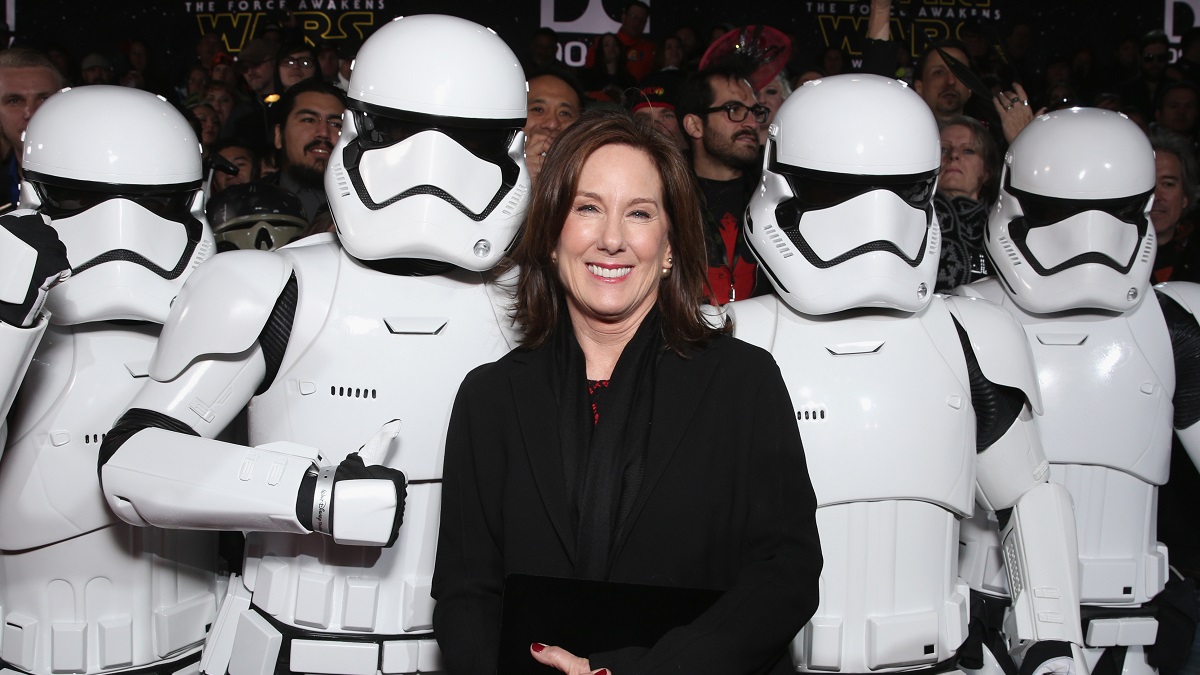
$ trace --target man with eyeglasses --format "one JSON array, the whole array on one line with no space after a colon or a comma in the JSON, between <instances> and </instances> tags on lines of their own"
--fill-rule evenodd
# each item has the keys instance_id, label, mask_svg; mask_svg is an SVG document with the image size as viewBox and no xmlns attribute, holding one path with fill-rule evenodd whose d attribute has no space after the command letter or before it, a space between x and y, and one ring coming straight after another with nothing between
<instances>
[{"instance_id":1,"label":"man with eyeglasses","mask_svg":"<svg viewBox=\"0 0 1200 675\"><path fill-rule=\"evenodd\" d=\"M297 44L285 48L277 59L277 77L282 89L281 94L300 82L313 77L317 72L317 59L313 48L303 44Z\"/></svg>"},{"instance_id":2,"label":"man with eyeglasses","mask_svg":"<svg viewBox=\"0 0 1200 675\"><path fill-rule=\"evenodd\" d=\"M742 237L745 208L758 177L759 153L758 124L766 119L769 111L758 103L744 71L734 66L720 64L701 71L685 81L681 88L677 107L692 154L692 166L705 197L705 220L709 257L709 288L705 290L711 303L720 304L751 297L756 287L757 265Z\"/></svg>"}]
</instances>

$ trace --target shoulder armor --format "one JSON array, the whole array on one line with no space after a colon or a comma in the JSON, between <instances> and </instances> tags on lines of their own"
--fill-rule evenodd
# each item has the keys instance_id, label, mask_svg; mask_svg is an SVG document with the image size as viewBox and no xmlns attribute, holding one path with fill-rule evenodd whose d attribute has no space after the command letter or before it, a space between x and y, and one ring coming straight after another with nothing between
<instances>
[{"instance_id":1,"label":"shoulder armor","mask_svg":"<svg viewBox=\"0 0 1200 675\"><path fill-rule=\"evenodd\" d=\"M771 352L776 332L776 326L781 302L773 295L729 303L716 310L733 322L734 337L767 350Z\"/></svg>"},{"instance_id":2,"label":"shoulder armor","mask_svg":"<svg viewBox=\"0 0 1200 675\"><path fill-rule=\"evenodd\" d=\"M1200 306L1200 284L1191 282L1177 281L1158 284L1153 289L1171 298L1192 315L1196 316L1196 311Z\"/></svg>"},{"instance_id":3,"label":"shoulder armor","mask_svg":"<svg viewBox=\"0 0 1200 675\"><path fill-rule=\"evenodd\" d=\"M1036 372L1033 359L1024 330L1007 311L995 304L981 298L948 296L946 300L946 306L960 323L967 334L983 374L990 382L1019 389L1025 394L1033 410L1041 415L1042 405Z\"/></svg>"},{"instance_id":4,"label":"shoulder armor","mask_svg":"<svg viewBox=\"0 0 1200 675\"><path fill-rule=\"evenodd\" d=\"M285 258L270 252L245 250L223 253L202 264L187 281L172 306L149 369L150 376L159 381L168 381L182 373L198 356L216 354L237 354L250 348L258 338L292 272L292 266Z\"/></svg>"}]
</instances>

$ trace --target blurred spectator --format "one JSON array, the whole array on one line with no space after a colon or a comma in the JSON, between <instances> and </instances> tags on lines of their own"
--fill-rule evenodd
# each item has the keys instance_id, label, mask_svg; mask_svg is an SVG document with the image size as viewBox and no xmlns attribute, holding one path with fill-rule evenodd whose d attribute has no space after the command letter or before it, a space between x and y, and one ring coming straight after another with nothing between
<instances>
[{"instance_id":1,"label":"blurred spectator","mask_svg":"<svg viewBox=\"0 0 1200 675\"><path fill-rule=\"evenodd\" d=\"M113 80L113 68L111 62L105 57L98 53L92 53L85 56L81 64L81 84L85 85L104 84L111 84Z\"/></svg>"},{"instance_id":2,"label":"blurred spectator","mask_svg":"<svg viewBox=\"0 0 1200 675\"><path fill-rule=\"evenodd\" d=\"M236 95L234 90L229 84L222 81L210 81L204 88L202 94L202 101L210 105L218 115L222 137L226 137L233 131L229 122L236 103Z\"/></svg>"},{"instance_id":3,"label":"blurred spectator","mask_svg":"<svg viewBox=\"0 0 1200 675\"><path fill-rule=\"evenodd\" d=\"M259 102L275 92L275 64L276 48L270 43L262 39L255 39L248 41L236 58L237 67L252 94Z\"/></svg>"},{"instance_id":4,"label":"blurred spectator","mask_svg":"<svg viewBox=\"0 0 1200 675\"><path fill-rule=\"evenodd\" d=\"M1187 30L1182 34L1180 44L1180 54L1175 64L1179 70L1182 78L1195 82L1200 81L1200 26L1196 26Z\"/></svg>"},{"instance_id":5,"label":"blurred spectator","mask_svg":"<svg viewBox=\"0 0 1200 675\"><path fill-rule=\"evenodd\" d=\"M195 104L203 99L204 89L209 80L208 69L198 64L188 68L184 75L184 79L176 89L176 100L185 107Z\"/></svg>"},{"instance_id":6,"label":"blurred spectator","mask_svg":"<svg viewBox=\"0 0 1200 675\"><path fill-rule=\"evenodd\" d=\"M824 72L829 76L840 74L845 71L845 65L846 59L845 55L840 48L833 46L827 46L822 50L819 61L819 65Z\"/></svg>"},{"instance_id":7,"label":"blurred spectator","mask_svg":"<svg viewBox=\"0 0 1200 675\"><path fill-rule=\"evenodd\" d=\"M276 59L278 84L278 93L282 94L299 82L314 77L317 73L317 62L315 52L310 46L300 44L286 46Z\"/></svg>"},{"instance_id":8,"label":"blurred spectator","mask_svg":"<svg viewBox=\"0 0 1200 675\"><path fill-rule=\"evenodd\" d=\"M1125 105L1134 107L1146 114L1153 110L1158 88L1166 79L1167 66L1170 59L1170 46L1168 38L1162 31L1156 30L1145 34L1139 44L1139 71L1137 76L1120 84L1118 90L1121 95Z\"/></svg>"},{"instance_id":9,"label":"blurred spectator","mask_svg":"<svg viewBox=\"0 0 1200 675\"><path fill-rule=\"evenodd\" d=\"M583 85L588 98L598 101L610 101L620 105L624 102L624 90L635 85L636 81L627 68L626 53L620 40L615 34L607 33L599 36L595 44L599 52L589 67L582 71Z\"/></svg>"},{"instance_id":10,"label":"blurred spectator","mask_svg":"<svg viewBox=\"0 0 1200 675\"><path fill-rule=\"evenodd\" d=\"M628 0L622 12L621 25L616 35L624 50L626 70L635 82L649 74L653 68L655 52L655 44L644 36L645 27L648 21L650 13L650 6L641 0ZM587 56L586 67L591 69L602 54L601 42L599 38L592 43Z\"/></svg>"},{"instance_id":11,"label":"blurred spectator","mask_svg":"<svg viewBox=\"0 0 1200 675\"><path fill-rule=\"evenodd\" d=\"M990 274L984 244L984 231L991 206L997 198L1001 173L1000 156L990 133L976 119L958 115L940 123L942 157L939 178L933 204L942 235L942 241L936 288L940 292L949 292L958 286L978 280Z\"/></svg>"},{"instance_id":12,"label":"blurred spectator","mask_svg":"<svg viewBox=\"0 0 1200 675\"><path fill-rule=\"evenodd\" d=\"M1158 132L1150 137L1155 153L1156 180L1150 218L1155 230L1158 245L1153 269L1153 282L1158 283L1168 281L1200 281L1200 248L1192 237L1194 233L1192 224L1187 222L1186 216L1197 197L1197 164L1190 144L1184 137L1168 132Z\"/></svg>"},{"instance_id":13,"label":"blurred spectator","mask_svg":"<svg viewBox=\"0 0 1200 675\"><path fill-rule=\"evenodd\" d=\"M677 89L667 80L661 80L663 73L648 76L634 94L630 95L629 102L632 114L636 117L643 116L648 117L673 139L682 152L686 152L690 149L677 116L676 105Z\"/></svg>"},{"instance_id":14,"label":"blurred spectator","mask_svg":"<svg viewBox=\"0 0 1200 675\"><path fill-rule=\"evenodd\" d=\"M129 70L120 76L119 82L120 86L128 87L148 91L148 85L145 78L141 72L136 70Z\"/></svg>"},{"instance_id":15,"label":"blurred spectator","mask_svg":"<svg viewBox=\"0 0 1200 675\"><path fill-rule=\"evenodd\" d=\"M564 75L547 72L533 74L528 82L527 109L527 119L524 127L526 164L532 182L536 182L548 149L561 132L577 120L582 111L582 95L577 85Z\"/></svg>"},{"instance_id":16,"label":"blurred spectator","mask_svg":"<svg viewBox=\"0 0 1200 675\"><path fill-rule=\"evenodd\" d=\"M565 66L558 60L559 40L557 33L553 29L546 27L541 27L536 30L530 43L527 56L523 65L524 70L527 75L536 71L547 70Z\"/></svg>"},{"instance_id":17,"label":"blurred spectator","mask_svg":"<svg viewBox=\"0 0 1200 675\"><path fill-rule=\"evenodd\" d=\"M128 66L127 71L136 71L142 83L136 87L167 98L172 90L170 84L160 70L158 66L151 57L151 51L147 42L141 39L131 39L121 51ZM135 86L130 83L125 86Z\"/></svg>"},{"instance_id":18,"label":"blurred spectator","mask_svg":"<svg viewBox=\"0 0 1200 675\"><path fill-rule=\"evenodd\" d=\"M196 55L196 64L206 67L211 67L214 59L222 49L221 36L217 33L213 32L209 32L201 35L198 39L195 47Z\"/></svg>"},{"instance_id":19,"label":"blurred spectator","mask_svg":"<svg viewBox=\"0 0 1200 675\"><path fill-rule=\"evenodd\" d=\"M332 84L336 84L339 71L339 60L337 47L333 42L326 40L322 40L316 46L316 58L318 67L318 71L322 79Z\"/></svg>"},{"instance_id":20,"label":"blurred spectator","mask_svg":"<svg viewBox=\"0 0 1200 675\"><path fill-rule=\"evenodd\" d=\"M23 156L22 150L22 138L31 117L46 100L61 89L64 84L62 77L50 60L42 52L18 47L14 47L0 52L0 134L3 138L0 149L4 158L0 171L1 197L11 203L16 203L19 193L21 176L20 167Z\"/></svg>"},{"instance_id":21,"label":"blurred spectator","mask_svg":"<svg viewBox=\"0 0 1200 675\"><path fill-rule=\"evenodd\" d=\"M242 80L238 73L236 59L232 56L224 52L218 52L211 61L209 68L209 80L224 82L235 88L235 90L240 90L242 84Z\"/></svg>"},{"instance_id":22,"label":"blurred spectator","mask_svg":"<svg viewBox=\"0 0 1200 675\"><path fill-rule=\"evenodd\" d=\"M219 157L228 163L227 169L231 168L234 172L218 169L214 171L210 187L210 195L216 195L231 185L245 184L257 181L261 175L260 159L256 152L238 140L226 140L216 143L211 150L211 154Z\"/></svg>"},{"instance_id":23,"label":"blurred spectator","mask_svg":"<svg viewBox=\"0 0 1200 675\"><path fill-rule=\"evenodd\" d=\"M198 136L205 156L209 154L211 148L218 140L220 133L220 119L217 113L210 104L203 102L198 102L187 109L192 118L196 120L199 130Z\"/></svg>"},{"instance_id":24,"label":"blurred spectator","mask_svg":"<svg viewBox=\"0 0 1200 675\"><path fill-rule=\"evenodd\" d=\"M756 97L759 103L770 110L766 121L759 125L759 144L765 147L768 135L768 129L784 100L793 92L788 80L786 71L780 71L773 80L756 93Z\"/></svg>"},{"instance_id":25,"label":"blurred spectator","mask_svg":"<svg viewBox=\"0 0 1200 675\"><path fill-rule=\"evenodd\" d=\"M1200 102L1200 91L1193 82L1182 80L1164 83L1159 89L1154 115L1154 128L1181 135L1190 142L1196 141L1197 107Z\"/></svg>"},{"instance_id":26,"label":"blurred spectator","mask_svg":"<svg viewBox=\"0 0 1200 675\"><path fill-rule=\"evenodd\" d=\"M248 41L237 57L238 68L251 94L249 100L239 103L224 126L226 136L240 138L249 143L256 149L269 147L272 134L272 120L268 106L279 99L280 93L276 76L276 48L269 42L261 38Z\"/></svg>"}]
</instances>

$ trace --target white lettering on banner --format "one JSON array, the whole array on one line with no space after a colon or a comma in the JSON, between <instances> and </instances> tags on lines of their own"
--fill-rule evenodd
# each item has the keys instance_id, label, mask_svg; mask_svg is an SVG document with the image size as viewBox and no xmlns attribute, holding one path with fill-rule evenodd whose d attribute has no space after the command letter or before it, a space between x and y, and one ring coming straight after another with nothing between
<instances>
[{"instance_id":1,"label":"white lettering on banner","mask_svg":"<svg viewBox=\"0 0 1200 675\"><path fill-rule=\"evenodd\" d=\"M588 0L586 10L575 18L561 21L556 19L556 0L540 0L541 11L540 26L550 28L558 32L571 33L594 34L598 35L603 33L616 32L620 27L619 21L613 19L605 12L602 0ZM650 20L645 27L648 32L651 28Z\"/></svg>"},{"instance_id":2,"label":"white lettering on banner","mask_svg":"<svg viewBox=\"0 0 1200 675\"><path fill-rule=\"evenodd\" d=\"M1173 43L1181 40L1182 34L1195 25L1175 25L1175 10L1178 5L1183 5L1189 8L1194 22L1200 18L1200 0L1165 0L1165 6L1164 14L1165 18L1165 25L1164 30Z\"/></svg>"},{"instance_id":3,"label":"white lettering on banner","mask_svg":"<svg viewBox=\"0 0 1200 675\"><path fill-rule=\"evenodd\" d=\"M562 46L560 60L568 66L577 67L585 66L588 49L588 45L579 41L571 41Z\"/></svg>"}]
</instances>

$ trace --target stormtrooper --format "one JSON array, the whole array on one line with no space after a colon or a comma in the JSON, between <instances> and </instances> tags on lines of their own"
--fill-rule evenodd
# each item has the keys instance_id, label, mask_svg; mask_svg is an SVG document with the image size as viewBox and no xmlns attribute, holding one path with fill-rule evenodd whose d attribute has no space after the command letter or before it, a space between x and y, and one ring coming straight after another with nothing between
<instances>
[{"instance_id":1,"label":"stormtrooper","mask_svg":"<svg viewBox=\"0 0 1200 675\"><path fill-rule=\"evenodd\" d=\"M1004 514L1004 547L1016 589L1007 650L1025 672L1067 671L1081 660L1074 522L1068 494L1050 482L1036 427L1040 398L1028 348L1018 325L998 307L984 301L933 294L940 241L931 203L940 164L939 134L931 113L920 97L900 82L872 75L843 75L807 83L786 100L770 130L760 185L749 206L744 231L778 294L725 305L737 337L771 350L781 369L795 407L818 502L817 519L825 561L818 611L792 643L793 662L800 672L942 672L953 669L969 628L970 590L958 570L958 527L976 504Z\"/></svg>"},{"instance_id":2,"label":"stormtrooper","mask_svg":"<svg viewBox=\"0 0 1200 675\"><path fill-rule=\"evenodd\" d=\"M1173 430L1195 462L1200 448L1198 356L1195 308L1200 307L1200 286L1178 281L1150 288L1149 280L1156 249L1155 233L1147 218L1155 183L1155 162L1150 143L1137 126L1120 114L1094 109L1070 109L1038 117L1016 138L1005 159L1000 200L987 225L985 245L996 276L958 289L956 293L995 301L1021 324L1035 361L1044 407L1040 425L1052 480L1067 486L1076 507L1087 664L1125 673L1150 672L1145 647L1154 644L1159 626L1147 602L1162 591L1168 572L1166 549L1155 541L1157 487L1167 481ZM971 543L989 568L1001 554L986 530L976 529ZM993 584L988 590L998 595L1006 590Z\"/></svg>"},{"instance_id":3,"label":"stormtrooper","mask_svg":"<svg viewBox=\"0 0 1200 675\"><path fill-rule=\"evenodd\" d=\"M441 666L433 634L430 586L435 556L445 432L456 389L467 372L515 347L504 280L489 274L517 236L531 189L523 157L526 82L516 56L493 31L464 20L427 14L397 19L376 31L358 52L348 91L349 105L324 178L337 232L303 239L275 252L242 250L222 253L192 278L176 301L144 385L104 442L101 481L110 505L128 523L168 527L248 530L243 576L233 579L205 649L203 672L260 675L278 672L359 674L432 672ZM249 448L212 438L248 402Z\"/></svg>"},{"instance_id":4,"label":"stormtrooper","mask_svg":"<svg viewBox=\"0 0 1200 675\"><path fill-rule=\"evenodd\" d=\"M65 90L48 99L31 120L24 137L24 170L19 211L0 217L0 371L5 412L14 398L0 471L0 613L4 620L1 673L196 673L206 627L214 621L226 578L219 574L216 534L135 528L122 521L108 508L95 473L102 439L141 386L172 301L186 279L215 249L205 218L200 145L187 120L161 97L130 88L101 85Z\"/></svg>"}]
</instances>

